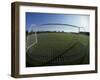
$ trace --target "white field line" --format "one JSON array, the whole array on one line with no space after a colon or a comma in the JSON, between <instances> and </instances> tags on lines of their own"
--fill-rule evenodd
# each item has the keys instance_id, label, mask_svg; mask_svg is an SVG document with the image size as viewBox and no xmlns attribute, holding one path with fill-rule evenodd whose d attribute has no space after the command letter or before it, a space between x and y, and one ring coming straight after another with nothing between
<instances>
[{"instance_id":1,"label":"white field line","mask_svg":"<svg viewBox=\"0 0 100 80\"><path fill-rule=\"evenodd\" d=\"M26 52L28 50L38 42L36 42L32 44L28 47L27 46Z\"/></svg>"}]
</instances>

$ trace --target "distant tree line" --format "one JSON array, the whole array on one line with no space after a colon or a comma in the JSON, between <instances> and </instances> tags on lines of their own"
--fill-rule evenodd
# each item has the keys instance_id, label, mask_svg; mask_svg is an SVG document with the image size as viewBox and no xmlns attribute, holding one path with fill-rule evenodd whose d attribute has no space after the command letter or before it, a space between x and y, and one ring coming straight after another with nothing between
<instances>
[{"instance_id":1,"label":"distant tree line","mask_svg":"<svg viewBox=\"0 0 100 80\"><path fill-rule=\"evenodd\" d=\"M60 33L61 32L66 33L79 34L89 35L89 32L81 32L77 33L73 32L69 32L59 31L37 31L37 33ZM29 35L34 34L32 33L36 33L34 31L28 32L28 30L26 30L26 37Z\"/></svg>"},{"instance_id":2,"label":"distant tree line","mask_svg":"<svg viewBox=\"0 0 100 80\"><path fill-rule=\"evenodd\" d=\"M56 33L63 32L65 31L37 31L37 33ZM34 31L28 32L28 30L26 30L26 36L32 34L36 32Z\"/></svg>"},{"instance_id":3,"label":"distant tree line","mask_svg":"<svg viewBox=\"0 0 100 80\"><path fill-rule=\"evenodd\" d=\"M91 33L87 32L80 32L80 34L89 35Z\"/></svg>"}]
</instances>

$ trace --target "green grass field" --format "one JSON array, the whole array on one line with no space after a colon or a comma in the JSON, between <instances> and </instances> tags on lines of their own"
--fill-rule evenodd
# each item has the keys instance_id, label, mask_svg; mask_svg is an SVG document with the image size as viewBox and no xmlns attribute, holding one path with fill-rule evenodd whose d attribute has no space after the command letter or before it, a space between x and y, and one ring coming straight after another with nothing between
<instances>
[{"instance_id":1,"label":"green grass field","mask_svg":"<svg viewBox=\"0 0 100 80\"><path fill-rule=\"evenodd\" d=\"M89 36L87 35L80 34L76 34L68 33L60 32L58 33L38 33L37 38L38 42L28 50L27 49L26 56L26 67L44 66L48 66L69 65L74 65L85 64L89 64ZM31 42L31 38L33 37L30 37L28 41L26 46Z\"/></svg>"}]
</instances>

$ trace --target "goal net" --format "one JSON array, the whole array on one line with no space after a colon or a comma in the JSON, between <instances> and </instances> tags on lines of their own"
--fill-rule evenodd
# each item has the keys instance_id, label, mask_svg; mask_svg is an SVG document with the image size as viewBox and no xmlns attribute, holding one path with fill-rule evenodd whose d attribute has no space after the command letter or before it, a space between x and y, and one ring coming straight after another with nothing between
<instances>
[{"instance_id":1,"label":"goal net","mask_svg":"<svg viewBox=\"0 0 100 80\"><path fill-rule=\"evenodd\" d=\"M29 29L26 33L26 51L37 43L37 30L34 30L34 26L36 26L32 24Z\"/></svg>"}]
</instances>

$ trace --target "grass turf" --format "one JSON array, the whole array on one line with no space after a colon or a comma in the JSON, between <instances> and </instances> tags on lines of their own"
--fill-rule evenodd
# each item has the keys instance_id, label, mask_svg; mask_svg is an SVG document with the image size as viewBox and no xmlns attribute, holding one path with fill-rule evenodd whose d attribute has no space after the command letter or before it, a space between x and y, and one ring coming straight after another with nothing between
<instances>
[{"instance_id":1,"label":"grass turf","mask_svg":"<svg viewBox=\"0 0 100 80\"><path fill-rule=\"evenodd\" d=\"M38 41L38 43L31 47L26 53L26 67L44 66L48 66L63 65L72 65L85 64L89 64L89 36L80 34L62 33L64 32L60 33L39 33L37 37ZM30 41L31 39L33 37L30 37Z\"/></svg>"}]
</instances>

